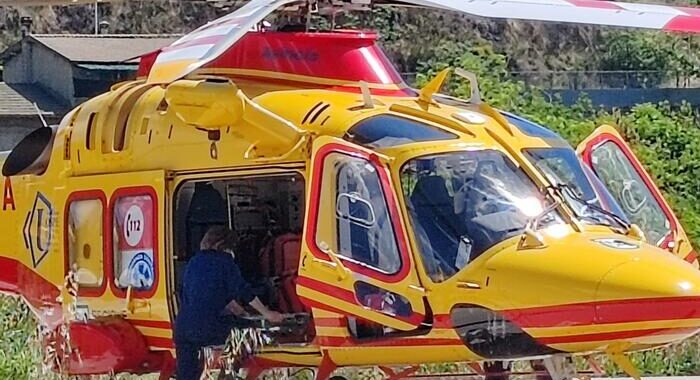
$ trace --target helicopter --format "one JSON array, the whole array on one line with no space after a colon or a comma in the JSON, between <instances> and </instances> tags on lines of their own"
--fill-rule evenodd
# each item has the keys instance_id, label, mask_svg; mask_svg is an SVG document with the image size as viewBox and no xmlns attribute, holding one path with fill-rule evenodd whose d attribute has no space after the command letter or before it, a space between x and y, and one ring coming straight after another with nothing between
<instances>
[{"instance_id":1,"label":"helicopter","mask_svg":"<svg viewBox=\"0 0 700 380\"><path fill-rule=\"evenodd\" d=\"M392 380L412 376L423 363L467 362L483 374L480 362L540 359L553 379L574 378L571 356L603 353L635 379L640 375L625 353L678 342L700 331L700 272L695 251L674 213L621 135L611 126L601 126L575 150L548 128L492 107L482 100L476 75L455 69L450 80L469 81L471 98L459 99L439 93L451 71L442 71L419 90L406 85L379 46L375 32L277 30L263 22L274 10L300 16L369 9L370 1L252 0L232 13L191 32L168 47L142 57L137 80L121 83L70 111L58 126L40 127L0 158L3 164L0 252L0 292L21 297L38 319L47 367L67 375L159 372L164 379L173 375L173 327L183 270L208 226L225 225L239 233L237 256L245 277L278 280L279 286L261 297L287 318L270 344L243 363L250 380L274 368L315 367L315 379L326 380L340 367L378 367ZM591 0L492 1L408 0L378 2L374 5L432 7L485 17L596 24L700 33L700 9Z\"/></svg>"}]
</instances>

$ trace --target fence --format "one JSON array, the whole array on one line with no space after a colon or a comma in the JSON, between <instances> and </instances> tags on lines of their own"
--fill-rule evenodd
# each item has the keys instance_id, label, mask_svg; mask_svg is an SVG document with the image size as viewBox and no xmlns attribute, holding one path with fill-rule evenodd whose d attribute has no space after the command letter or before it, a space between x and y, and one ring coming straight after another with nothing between
<instances>
[{"instance_id":1,"label":"fence","mask_svg":"<svg viewBox=\"0 0 700 380\"><path fill-rule=\"evenodd\" d=\"M514 71L509 73L511 78L547 90L577 90L600 89L617 89L640 88L644 89L659 88L700 88L700 73L693 73L677 71ZM417 73L401 73L404 80L410 84L415 84Z\"/></svg>"},{"instance_id":2,"label":"fence","mask_svg":"<svg viewBox=\"0 0 700 380\"><path fill-rule=\"evenodd\" d=\"M516 71L511 73L511 78L545 89L568 89L572 90L605 89L650 88L693 88L700 87L700 77L696 74L677 71Z\"/></svg>"}]
</instances>

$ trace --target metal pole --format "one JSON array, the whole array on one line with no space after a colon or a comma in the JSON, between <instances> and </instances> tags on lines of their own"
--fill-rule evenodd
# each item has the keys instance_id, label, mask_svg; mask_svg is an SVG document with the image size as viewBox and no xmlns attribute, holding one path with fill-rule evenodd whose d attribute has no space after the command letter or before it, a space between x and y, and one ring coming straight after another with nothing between
<instances>
[{"instance_id":1,"label":"metal pole","mask_svg":"<svg viewBox=\"0 0 700 380\"><path fill-rule=\"evenodd\" d=\"M99 33L99 9L98 4L99 6L99 0L95 0L94 15L94 19L95 35L98 35Z\"/></svg>"}]
</instances>

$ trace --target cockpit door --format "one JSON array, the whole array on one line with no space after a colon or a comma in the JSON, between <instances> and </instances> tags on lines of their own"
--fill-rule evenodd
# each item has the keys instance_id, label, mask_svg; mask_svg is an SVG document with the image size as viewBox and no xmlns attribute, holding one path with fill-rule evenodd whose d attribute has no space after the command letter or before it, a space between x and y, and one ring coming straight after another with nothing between
<instances>
[{"instance_id":1,"label":"cockpit door","mask_svg":"<svg viewBox=\"0 0 700 380\"><path fill-rule=\"evenodd\" d=\"M692 262L696 256L684 231L672 210L651 178L620 134L613 127L605 125L597 129L578 146L577 151L584 161L593 171L605 185L632 223L637 224L645 234L648 242L656 245Z\"/></svg>"},{"instance_id":2,"label":"cockpit door","mask_svg":"<svg viewBox=\"0 0 700 380\"><path fill-rule=\"evenodd\" d=\"M307 204L307 213L302 255L297 286L298 293L307 306L342 313L398 330L408 331L416 329L425 319L424 291L420 285L408 247L405 228L400 217L395 190L390 179L390 173L383 160L369 150L336 138L320 137L314 141Z\"/></svg>"}]
</instances>

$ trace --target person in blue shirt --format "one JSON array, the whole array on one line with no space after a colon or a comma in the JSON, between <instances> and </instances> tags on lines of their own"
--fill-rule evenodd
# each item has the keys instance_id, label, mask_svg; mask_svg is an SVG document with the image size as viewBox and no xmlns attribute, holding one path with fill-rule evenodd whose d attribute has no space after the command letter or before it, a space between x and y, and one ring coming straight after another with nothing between
<instances>
[{"instance_id":1,"label":"person in blue shirt","mask_svg":"<svg viewBox=\"0 0 700 380\"><path fill-rule=\"evenodd\" d=\"M193 380L200 379L203 367L198 355L202 347L213 345L223 345L235 325L232 321L231 315L240 315L243 309L240 305L250 305L271 323L280 323L283 318L282 314L268 309L253 293L250 286L244 279L232 253L232 248L235 242L235 235L228 227L216 226L208 229L201 242L200 249L188 263L183 278L180 307L175 323L174 338L176 348L177 380Z\"/></svg>"}]
</instances>

